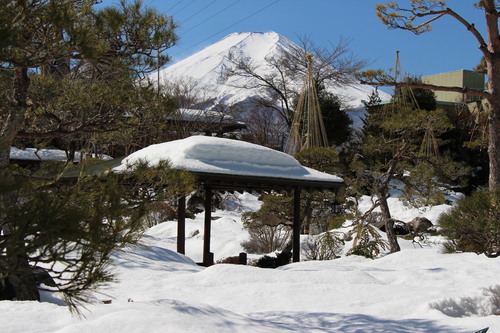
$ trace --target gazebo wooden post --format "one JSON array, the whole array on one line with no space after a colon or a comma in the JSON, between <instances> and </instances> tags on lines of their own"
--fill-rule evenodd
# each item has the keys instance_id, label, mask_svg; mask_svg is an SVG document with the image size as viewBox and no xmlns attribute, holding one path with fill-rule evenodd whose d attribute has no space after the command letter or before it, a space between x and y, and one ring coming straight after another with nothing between
<instances>
[{"instance_id":1,"label":"gazebo wooden post","mask_svg":"<svg viewBox=\"0 0 500 333\"><path fill-rule=\"evenodd\" d=\"M185 254L185 217L186 199L185 195L182 195L178 200L178 215L177 238L177 252L183 254Z\"/></svg>"},{"instance_id":2,"label":"gazebo wooden post","mask_svg":"<svg viewBox=\"0 0 500 333\"><path fill-rule=\"evenodd\" d=\"M300 231L301 227L300 218L300 204L301 190L299 187L295 187L294 190L293 218L293 243L292 254L293 262L300 262Z\"/></svg>"},{"instance_id":3,"label":"gazebo wooden post","mask_svg":"<svg viewBox=\"0 0 500 333\"><path fill-rule=\"evenodd\" d=\"M213 264L213 257L210 252L211 225L212 196L212 192L211 188L207 187L205 189L205 202L204 206L205 210L204 231L204 235L203 258L203 266L209 266Z\"/></svg>"}]
</instances>

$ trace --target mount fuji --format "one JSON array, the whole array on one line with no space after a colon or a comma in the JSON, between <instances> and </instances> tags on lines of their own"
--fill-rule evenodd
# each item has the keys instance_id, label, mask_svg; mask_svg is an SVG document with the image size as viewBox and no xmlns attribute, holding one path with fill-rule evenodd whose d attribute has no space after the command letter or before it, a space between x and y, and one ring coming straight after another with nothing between
<instances>
[{"instance_id":1,"label":"mount fuji","mask_svg":"<svg viewBox=\"0 0 500 333\"><path fill-rule=\"evenodd\" d=\"M248 89L249 84L255 86L247 81L253 78L238 76L227 76L228 71L233 70L236 66L234 59L235 55L240 59L252 64L252 66L259 75L279 74L277 70L269 66L268 59L277 57L290 50L300 47L285 37L274 32L244 32L230 34L219 41L192 55L151 75L150 79L157 82L166 87L171 87L177 82L190 82L191 89L201 91L206 101L209 99L221 102L225 105L246 104L253 99L261 97L267 92L262 89ZM360 117L364 110L362 100L366 100L375 88L355 83L340 86L334 85L326 85L326 89L342 99L347 110L353 119L355 128L360 122L355 117ZM303 78L286 83L298 92L303 83ZM379 90L379 95L382 100L390 100L390 95Z\"/></svg>"}]
</instances>

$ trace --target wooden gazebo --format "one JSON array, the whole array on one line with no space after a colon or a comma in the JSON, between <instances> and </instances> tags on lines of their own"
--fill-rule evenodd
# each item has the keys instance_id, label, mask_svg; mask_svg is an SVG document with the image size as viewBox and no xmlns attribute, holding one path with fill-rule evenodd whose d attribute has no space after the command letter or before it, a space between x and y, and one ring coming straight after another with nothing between
<instances>
[{"instance_id":1,"label":"wooden gazebo","mask_svg":"<svg viewBox=\"0 0 500 333\"><path fill-rule=\"evenodd\" d=\"M327 190L335 192L344 185L342 178L302 166L292 156L268 148L245 142L214 137L194 136L186 139L173 141L147 147L131 155L123 160L122 165L132 164L138 160L148 160L151 164L162 159L166 159L170 161L173 168L186 169L194 174L198 185L204 192L204 206L205 210L204 225L203 265L208 266L213 264L213 255L210 250L212 199L213 191L256 191L285 190L294 192L293 237L292 257L294 262L300 261L300 204L301 190ZM177 251L185 255L185 217L186 197L179 197L178 205Z\"/></svg>"}]
</instances>

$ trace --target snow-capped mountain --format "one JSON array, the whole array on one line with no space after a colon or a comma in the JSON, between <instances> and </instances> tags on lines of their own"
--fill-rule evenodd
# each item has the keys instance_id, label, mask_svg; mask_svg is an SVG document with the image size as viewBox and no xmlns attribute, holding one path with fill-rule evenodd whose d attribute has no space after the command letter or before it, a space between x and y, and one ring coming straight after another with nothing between
<instances>
[{"instance_id":1,"label":"snow-capped mountain","mask_svg":"<svg viewBox=\"0 0 500 333\"><path fill-rule=\"evenodd\" d=\"M249 78L226 78L224 74L236 65L230 59L236 55L242 59L247 60L257 68L257 72L274 71L266 65L266 59L278 56L282 53L298 46L285 37L274 32L244 32L242 33L233 33L189 57L170 66L160 71L160 84L182 80L189 80L196 83L197 88L205 89L205 93L231 104L240 102L259 93L258 89L248 89L238 88L244 85ZM332 92L345 98L351 108L356 108L362 105L361 101L366 99L373 90L372 87L354 83L346 86L338 87L328 87ZM383 92L379 92L382 100L389 99L389 95ZM293 83L298 86L302 85L302 80ZM151 79L156 80L157 75L153 74Z\"/></svg>"},{"instance_id":2,"label":"snow-capped mountain","mask_svg":"<svg viewBox=\"0 0 500 333\"><path fill-rule=\"evenodd\" d=\"M227 76L236 66L237 62L245 61L258 75L279 77L280 73L271 63L275 59L280 59L283 53L296 54L293 50L301 49L298 45L283 36L272 32L249 32L233 33L187 58L163 69L158 73L151 75L153 81L160 80L160 84L169 89L178 89L187 101L212 101L207 104L188 103L184 108L218 108L221 104L224 108L235 106L237 111L233 115L236 120L245 122L249 127L263 122L255 119L271 119L273 129L266 131L276 133L275 141L285 136L288 131L285 119L287 112L277 112L274 107L269 108L270 103L278 109L283 109L283 102L276 93L263 87L262 83L249 75ZM373 87L356 83L338 85L325 82L326 89L340 98L353 122L353 129L360 129L366 112L362 101L367 99L374 89ZM304 75L294 75L293 79L288 77L284 80L277 79L278 84L285 84L295 92L300 92L304 79ZM389 100L391 95L379 90L379 95L382 100ZM305 57L303 67L301 72L305 72Z\"/></svg>"}]
</instances>

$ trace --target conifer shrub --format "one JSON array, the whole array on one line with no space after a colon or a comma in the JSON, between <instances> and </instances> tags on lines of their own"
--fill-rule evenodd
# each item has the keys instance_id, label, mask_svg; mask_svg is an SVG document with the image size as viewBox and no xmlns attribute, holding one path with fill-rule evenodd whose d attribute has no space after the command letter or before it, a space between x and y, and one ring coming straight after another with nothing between
<instances>
[{"instance_id":1,"label":"conifer shrub","mask_svg":"<svg viewBox=\"0 0 500 333\"><path fill-rule=\"evenodd\" d=\"M276 257L265 255L257 260L256 265L257 267L264 268L276 268L290 263L292 254L291 252L281 252L276 255Z\"/></svg>"},{"instance_id":2,"label":"conifer shrub","mask_svg":"<svg viewBox=\"0 0 500 333\"><path fill-rule=\"evenodd\" d=\"M262 268L276 268L285 265L289 264L291 262L292 254L292 242L289 242L282 251L276 254L276 256L266 255L260 258L255 262L255 266Z\"/></svg>"},{"instance_id":3,"label":"conifer shrub","mask_svg":"<svg viewBox=\"0 0 500 333\"><path fill-rule=\"evenodd\" d=\"M303 165L323 172L330 173L335 173L339 168L339 154L334 150L330 148L322 147L315 147L302 150L293 156Z\"/></svg>"},{"instance_id":4,"label":"conifer shrub","mask_svg":"<svg viewBox=\"0 0 500 333\"><path fill-rule=\"evenodd\" d=\"M483 253L489 257L496 257L500 256L500 188L493 191L485 189L479 190L471 195L460 200L457 205L448 212L441 215L438 221L443 233L449 238L449 242L445 246L446 252L451 252L454 250L460 252L473 252L479 254Z\"/></svg>"},{"instance_id":5,"label":"conifer shrub","mask_svg":"<svg viewBox=\"0 0 500 333\"><path fill-rule=\"evenodd\" d=\"M348 251L347 255L356 255L363 256L368 258L373 259L379 255L382 251L388 249L388 244L375 229L374 227L368 224L364 223L358 223L353 229L356 235L353 242L353 247Z\"/></svg>"}]
</instances>

